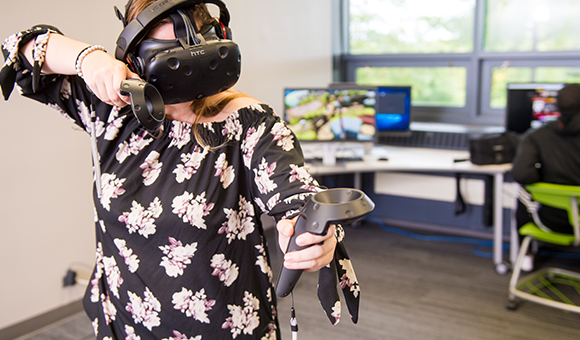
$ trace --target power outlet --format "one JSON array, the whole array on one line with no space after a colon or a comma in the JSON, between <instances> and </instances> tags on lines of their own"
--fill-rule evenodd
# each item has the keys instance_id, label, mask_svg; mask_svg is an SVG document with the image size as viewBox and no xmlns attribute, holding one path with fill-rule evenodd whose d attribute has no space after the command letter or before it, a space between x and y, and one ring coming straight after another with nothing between
<instances>
[{"instance_id":1,"label":"power outlet","mask_svg":"<svg viewBox=\"0 0 580 340\"><path fill-rule=\"evenodd\" d=\"M63 279L63 286L72 286L76 284L76 279L77 273L74 271L70 269L69 269Z\"/></svg>"}]
</instances>

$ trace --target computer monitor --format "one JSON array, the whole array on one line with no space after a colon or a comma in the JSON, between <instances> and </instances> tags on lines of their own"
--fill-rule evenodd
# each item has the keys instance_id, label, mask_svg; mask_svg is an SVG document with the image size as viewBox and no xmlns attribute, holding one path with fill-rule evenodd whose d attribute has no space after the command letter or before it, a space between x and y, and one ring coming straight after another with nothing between
<instances>
[{"instance_id":1,"label":"computer monitor","mask_svg":"<svg viewBox=\"0 0 580 340\"><path fill-rule=\"evenodd\" d=\"M374 141L376 136L375 117L376 89L354 88L341 88L337 89L327 88L286 88L284 92L284 118L286 122L300 141L335 142L365 142Z\"/></svg>"},{"instance_id":2,"label":"computer monitor","mask_svg":"<svg viewBox=\"0 0 580 340\"><path fill-rule=\"evenodd\" d=\"M537 128L549 121L557 119L560 115L557 107L556 98L559 90L565 86L565 83L513 83L507 85L507 101L505 115L505 127L506 131L517 133L522 133L531 128Z\"/></svg>"},{"instance_id":3,"label":"computer monitor","mask_svg":"<svg viewBox=\"0 0 580 340\"><path fill-rule=\"evenodd\" d=\"M328 86L333 89L356 88L376 90L377 96L376 105L375 124L377 131L377 136L405 136L411 134L410 124L411 122L411 86L370 86L360 85L350 82L341 82L337 83L332 83Z\"/></svg>"},{"instance_id":4,"label":"computer monitor","mask_svg":"<svg viewBox=\"0 0 580 340\"><path fill-rule=\"evenodd\" d=\"M375 119L377 131L377 136L402 135L407 135L411 133L410 127L411 119L411 86L379 86L377 89L377 98Z\"/></svg>"}]
</instances>

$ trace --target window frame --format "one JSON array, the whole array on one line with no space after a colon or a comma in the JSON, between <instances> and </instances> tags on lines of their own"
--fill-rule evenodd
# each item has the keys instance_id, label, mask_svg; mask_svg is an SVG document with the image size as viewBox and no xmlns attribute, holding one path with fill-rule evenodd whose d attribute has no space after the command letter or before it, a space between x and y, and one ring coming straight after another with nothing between
<instances>
[{"instance_id":1,"label":"window frame","mask_svg":"<svg viewBox=\"0 0 580 340\"><path fill-rule=\"evenodd\" d=\"M333 82L356 82L356 68L363 67L427 67L458 66L466 68L466 101L464 107L412 107L413 121L451 123L481 125L504 125L505 110L490 108L490 101L492 78L492 69L501 65L507 61L511 67L543 67L547 66L566 67L580 67L580 51L542 52L488 52L482 50L485 20L485 6L486 0L475 0L473 51L469 53L407 54L351 55L349 51L349 0L333 0Z\"/></svg>"},{"instance_id":2,"label":"window frame","mask_svg":"<svg viewBox=\"0 0 580 340\"><path fill-rule=\"evenodd\" d=\"M500 115L503 119L504 109L490 108L490 88L491 90L492 68L499 67L505 62L509 62L509 67L524 67L528 68L547 67L580 67L580 60L578 60L578 55L572 55L566 52L558 53L544 53L527 56L521 54L515 55L512 53L497 53L482 58L481 65L482 74L487 76L482 77L482 90L487 88L487 91L482 91L482 100L480 108L480 113L491 116ZM545 83L547 81L531 79L529 83ZM555 83L562 83L562 81L554 80Z\"/></svg>"}]
</instances>

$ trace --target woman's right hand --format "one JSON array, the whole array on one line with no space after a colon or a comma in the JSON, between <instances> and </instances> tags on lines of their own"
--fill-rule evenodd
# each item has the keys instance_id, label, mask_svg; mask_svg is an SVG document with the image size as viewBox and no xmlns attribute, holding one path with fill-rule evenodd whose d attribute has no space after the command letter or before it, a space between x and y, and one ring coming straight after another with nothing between
<instances>
[{"instance_id":1,"label":"woman's right hand","mask_svg":"<svg viewBox=\"0 0 580 340\"><path fill-rule=\"evenodd\" d=\"M123 80L130 78L140 79L138 75L130 70L124 63L116 59L112 56L101 50L97 50L88 54L82 62L81 69L84 79L87 85L100 100L108 104L120 107L130 104L130 97L120 95L120 85Z\"/></svg>"}]
</instances>

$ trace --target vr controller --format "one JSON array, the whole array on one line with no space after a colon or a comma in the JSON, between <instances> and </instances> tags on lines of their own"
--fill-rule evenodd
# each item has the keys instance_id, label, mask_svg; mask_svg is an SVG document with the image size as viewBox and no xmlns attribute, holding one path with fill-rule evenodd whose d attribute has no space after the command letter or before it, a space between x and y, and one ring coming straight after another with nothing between
<instances>
[{"instance_id":1,"label":"vr controller","mask_svg":"<svg viewBox=\"0 0 580 340\"><path fill-rule=\"evenodd\" d=\"M142 125L151 133L155 134L159 129L165 117L165 105L162 97L158 90L152 85L141 79L126 79L121 82L120 91L121 95L129 96L131 100L131 107L135 116Z\"/></svg>"},{"instance_id":2,"label":"vr controller","mask_svg":"<svg viewBox=\"0 0 580 340\"><path fill-rule=\"evenodd\" d=\"M289 242L286 252L299 250L307 248L298 246L295 241L297 236L305 232L309 232L318 235L327 234L330 224L346 224L353 223L370 213L374 209L375 205L365 193L357 189L343 188L335 188L314 194L301 210L297 221L294 228L294 233ZM303 271L299 270L289 269L282 267L276 287L276 294L281 297L285 297L292 291Z\"/></svg>"}]
</instances>

